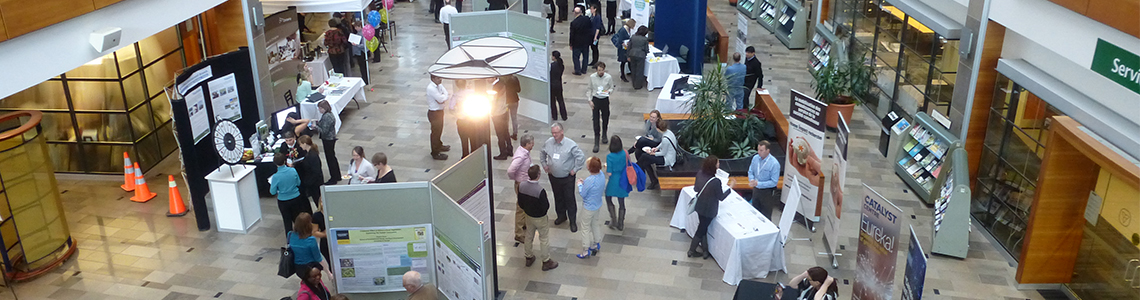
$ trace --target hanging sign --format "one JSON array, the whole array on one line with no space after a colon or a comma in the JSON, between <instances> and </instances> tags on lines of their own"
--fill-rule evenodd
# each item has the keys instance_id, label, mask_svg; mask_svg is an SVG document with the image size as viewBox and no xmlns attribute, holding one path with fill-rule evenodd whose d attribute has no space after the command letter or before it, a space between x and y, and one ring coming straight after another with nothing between
<instances>
[{"instance_id":1,"label":"hanging sign","mask_svg":"<svg viewBox=\"0 0 1140 300\"><path fill-rule=\"evenodd\" d=\"M1096 47L1090 68L1099 74L1136 93L1140 93L1140 55L1128 51L1102 39L1098 39Z\"/></svg>"}]
</instances>

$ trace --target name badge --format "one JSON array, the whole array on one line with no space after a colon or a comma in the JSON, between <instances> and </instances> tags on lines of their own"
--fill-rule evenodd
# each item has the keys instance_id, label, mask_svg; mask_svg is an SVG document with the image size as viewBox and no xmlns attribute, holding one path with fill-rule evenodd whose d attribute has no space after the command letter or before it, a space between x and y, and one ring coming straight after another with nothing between
<instances>
[{"instance_id":1,"label":"name badge","mask_svg":"<svg viewBox=\"0 0 1140 300\"><path fill-rule=\"evenodd\" d=\"M558 160L560 159L560 154L556 154L558 153L552 155L553 159Z\"/></svg>"}]
</instances>

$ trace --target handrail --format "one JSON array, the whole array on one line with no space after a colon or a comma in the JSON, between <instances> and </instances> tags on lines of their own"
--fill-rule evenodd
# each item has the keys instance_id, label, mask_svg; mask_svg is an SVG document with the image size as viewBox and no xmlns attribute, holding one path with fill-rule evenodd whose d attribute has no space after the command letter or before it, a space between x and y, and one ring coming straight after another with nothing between
<instances>
[{"instance_id":1,"label":"handrail","mask_svg":"<svg viewBox=\"0 0 1140 300\"><path fill-rule=\"evenodd\" d=\"M42 112L26 110L24 111L17 111L0 116L0 123L13 119L25 116L30 117L30 119L19 127L9 131L0 132L0 141L6 140L16 136L21 135L35 127L39 124L42 119Z\"/></svg>"}]
</instances>

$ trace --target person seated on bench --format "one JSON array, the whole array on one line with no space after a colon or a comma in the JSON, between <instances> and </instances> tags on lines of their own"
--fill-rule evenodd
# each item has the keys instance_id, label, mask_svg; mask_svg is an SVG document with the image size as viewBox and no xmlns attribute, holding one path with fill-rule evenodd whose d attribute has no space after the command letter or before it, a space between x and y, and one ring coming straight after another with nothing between
<instances>
[{"instance_id":1,"label":"person seated on bench","mask_svg":"<svg viewBox=\"0 0 1140 300\"><path fill-rule=\"evenodd\" d=\"M634 155L634 157L640 157L643 147L657 147L661 140L662 136L661 132L656 129L656 122L661 119L661 115L658 110L654 110L649 113L649 117L645 122L645 131L644 136L636 136L634 145L626 152Z\"/></svg>"},{"instance_id":2,"label":"person seated on bench","mask_svg":"<svg viewBox=\"0 0 1140 300\"><path fill-rule=\"evenodd\" d=\"M662 139L661 143L656 147L645 147L648 149L641 149L643 152L638 158L637 164L644 170L650 179L650 183L647 188L653 190L660 189L658 178L656 173L655 166L673 167L677 157L676 142L676 137L674 133L668 129L668 122L662 119L658 119L656 123L657 131L661 133Z\"/></svg>"}]
</instances>

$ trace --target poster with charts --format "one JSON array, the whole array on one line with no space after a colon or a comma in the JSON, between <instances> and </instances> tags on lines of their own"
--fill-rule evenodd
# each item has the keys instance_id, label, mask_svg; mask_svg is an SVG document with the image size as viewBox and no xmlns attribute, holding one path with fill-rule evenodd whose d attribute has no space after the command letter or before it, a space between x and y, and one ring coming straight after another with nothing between
<instances>
[{"instance_id":1,"label":"poster with charts","mask_svg":"<svg viewBox=\"0 0 1140 300\"><path fill-rule=\"evenodd\" d=\"M184 96L190 122L194 144L196 144L208 135L210 131L209 117L206 106L203 89L199 87L192 90Z\"/></svg>"},{"instance_id":2,"label":"poster with charts","mask_svg":"<svg viewBox=\"0 0 1140 300\"><path fill-rule=\"evenodd\" d=\"M848 140L850 132L845 120L843 119L842 115L838 115L837 129L834 150L832 172L828 178L828 182L830 185L830 198L823 200L821 215L821 224L829 253L834 255L839 247L839 243L838 228L841 220L842 204L844 196L845 179L848 163Z\"/></svg>"},{"instance_id":3,"label":"poster with charts","mask_svg":"<svg viewBox=\"0 0 1140 300\"><path fill-rule=\"evenodd\" d=\"M798 182L802 193L798 212L810 220L818 222L818 202L819 190L822 186L822 164L821 157L823 150L825 127L825 110L828 105L795 90L791 90L792 95L790 108L789 125L786 148L787 158L783 168L785 177L783 190L788 191L792 182ZM782 194L781 199L783 203L787 203L788 194ZM797 177L798 181L787 180L788 175Z\"/></svg>"},{"instance_id":4,"label":"poster with charts","mask_svg":"<svg viewBox=\"0 0 1140 300\"><path fill-rule=\"evenodd\" d=\"M459 248L445 235L440 232L435 232L435 265L438 282L437 287L449 300L485 300L482 267L472 259L470 255Z\"/></svg>"},{"instance_id":5,"label":"poster with charts","mask_svg":"<svg viewBox=\"0 0 1140 300\"><path fill-rule=\"evenodd\" d=\"M432 231L431 224L414 224L416 225L396 226L340 228L330 228L333 240L330 250L331 260L330 264L336 279L338 291L342 293L367 293L404 291L402 284L402 275L408 271L413 270L422 273L424 283L434 283L430 264L433 260L432 255Z\"/></svg>"},{"instance_id":6,"label":"poster with charts","mask_svg":"<svg viewBox=\"0 0 1140 300\"><path fill-rule=\"evenodd\" d=\"M888 300L892 298L893 294L897 255L897 240L901 230L900 209L864 183L864 194L861 204L861 217L859 229L859 243L857 251L855 277L852 292L852 300Z\"/></svg>"},{"instance_id":7,"label":"poster with charts","mask_svg":"<svg viewBox=\"0 0 1140 300\"><path fill-rule=\"evenodd\" d=\"M241 104L239 99L235 75L231 73L216 79L209 81L207 84L214 113L214 121L223 120L237 121L242 118Z\"/></svg>"},{"instance_id":8,"label":"poster with charts","mask_svg":"<svg viewBox=\"0 0 1140 300\"><path fill-rule=\"evenodd\" d=\"M459 205L482 225L483 237L484 240L490 239L491 235L490 230L492 220L492 216L489 191L487 187L487 180L485 179L478 184L467 194L456 201Z\"/></svg>"},{"instance_id":9,"label":"poster with charts","mask_svg":"<svg viewBox=\"0 0 1140 300\"><path fill-rule=\"evenodd\" d=\"M907 262L904 278L902 296L902 300L920 300L922 297L927 266L927 259L914 231L913 226L909 226L910 232L910 245L908 249Z\"/></svg>"}]
</instances>

